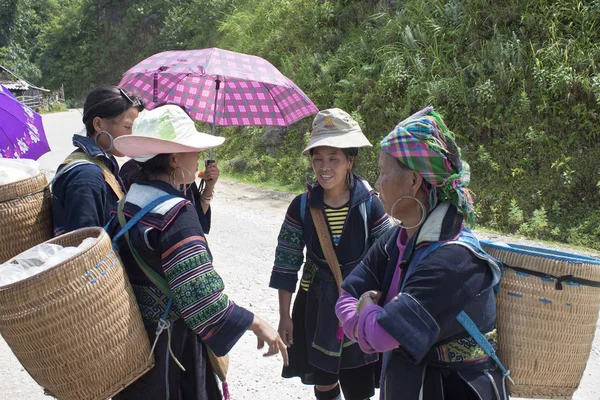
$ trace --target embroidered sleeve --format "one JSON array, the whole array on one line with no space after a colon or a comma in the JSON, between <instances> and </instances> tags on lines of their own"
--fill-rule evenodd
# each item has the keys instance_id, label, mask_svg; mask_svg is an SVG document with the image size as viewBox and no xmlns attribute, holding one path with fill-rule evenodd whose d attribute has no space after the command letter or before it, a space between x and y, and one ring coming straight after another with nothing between
<instances>
[{"instance_id":1,"label":"embroidered sleeve","mask_svg":"<svg viewBox=\"0 0 600 400\"><path fill-rule=\"evenodd\" d=\"M212 265L212 258L208 250L206 240L202 234L195 210L192 205L188 205L183 213L177 216L163 236L162 263L162 268L173 293L174 303L179 314L186 322L217 355L225 355L249 327L253 319L253 314L233 303L224 292L225 287L223 281ZM194 219L198 225L196 229L180 219ZM186 225L183 229L177 229L178 221Z\"/></svg>"},{"instance_id":2,"label":"embroidered sleeve","mask_svg":"<svg viewBox=\"0 0 600 400\"><path fill-rule=\"evenodd\" d=\"M300 195L293 200L288 209L278 237L278 244L275 253L275 259L269 286L276 289L282 289L293 293L295 291L298 279L298 274L304 260L304 249L305 245L303 237L303 226L300 215Z\"/></svg>"},{"instance_id":3,"label":"embroidered sleeve","mask_svg":"<svg viewBox=\"0 0 600 400\"><path fill-rule=\"evenodd\" d=\"M369 240L371 245L391 228L390 220L381 203L379 199L376 195L372 195L372 203L370 236Z\"/></svg>"}]
</instances>

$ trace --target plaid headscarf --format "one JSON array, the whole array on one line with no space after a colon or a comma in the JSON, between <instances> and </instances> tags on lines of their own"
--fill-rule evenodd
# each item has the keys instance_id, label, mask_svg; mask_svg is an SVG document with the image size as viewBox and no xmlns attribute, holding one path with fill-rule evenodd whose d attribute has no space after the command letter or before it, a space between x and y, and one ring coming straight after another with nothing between
<instances>
[{"instance_id":1,"label":"plaid headscarf","mask_svg":"<svg viewBox=\"0 0 600 400\"><path fill-rule=\"evenodd\" d=\"M408 167L420 174L435 189L429 191L429 198L430 206L434 206L440 201L448 201L454 205L464 214L467 225L474 226L475 220L475 213L473 207L473 201L468 186L470 179L470 166L460 158L460 148L456 145L454 135L447 127L438 113L434 111L432 106L428 106L398 124L381 142L382 149ZM459 167L454 167L448 157L451 148L456 148L457 155L454 164Z\"/></svg>"}]
</instances>

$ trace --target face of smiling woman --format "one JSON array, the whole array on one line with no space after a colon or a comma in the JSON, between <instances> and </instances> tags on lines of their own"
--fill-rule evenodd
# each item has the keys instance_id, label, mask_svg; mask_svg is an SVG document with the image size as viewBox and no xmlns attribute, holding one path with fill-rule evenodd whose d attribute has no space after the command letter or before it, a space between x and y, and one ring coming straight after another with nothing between
<instances>
[{"instance_id":1,"label":"face of smiling woman","mask_svg":"<svg viewBox=\"0 0 600 400\"><path fill-rule=\"evenodd\" d=\"M337 190L346 190L346 181L348 172L352 169L353 160L349 160L341 149L327 146L315 147L312 153L311 162L313 170L321 187L326 191Z\"/></svg>"}]
</instances>

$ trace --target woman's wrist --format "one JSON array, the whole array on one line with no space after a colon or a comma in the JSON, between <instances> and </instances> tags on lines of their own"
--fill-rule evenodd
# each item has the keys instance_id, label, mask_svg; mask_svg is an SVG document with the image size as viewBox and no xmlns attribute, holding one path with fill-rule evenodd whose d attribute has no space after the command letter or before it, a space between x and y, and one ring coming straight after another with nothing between
<instances>
[{"instance_id":1,"label":"woman's wrist","mask_svg":"<svg viewBox=\"0 0 600 400\"><path fill-rule=\"evenodd\" d=\"M214 193L212 189L205 188L200 194L200 202L204 204L209 205L214 196Z\"/></svg>"},{"instance_id":2,"label":"woman's wrist","mask_svg":"<svg viewBox=\"0 0 600 400\"><path fill-rule=\"evenodd\" d=\"M372 304L376 301L374 296L372 292L366 292L361 295L356 304L356 310L355 312L356 316L359 316L362 308L363 308L370 304L363 305L366 303L364 302Z\"/></svg>"}]
</instances>

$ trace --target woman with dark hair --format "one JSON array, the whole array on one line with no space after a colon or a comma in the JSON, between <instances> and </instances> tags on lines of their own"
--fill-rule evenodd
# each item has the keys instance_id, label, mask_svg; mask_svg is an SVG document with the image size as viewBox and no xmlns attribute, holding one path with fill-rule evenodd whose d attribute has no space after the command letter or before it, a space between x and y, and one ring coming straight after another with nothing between
<instances>
[{"instance_id":1,"label":"woman with dark hair","mask_svg":"<svg viewBox=\"0 0 600 400\"><path fill-rule=\"evenodd\" d=\"M86 136L74 135L73 144L77 149L59 166L52 184L53 197L52 202L55 235L75 230L82 227L103 226L108 222L110 213L116 206L119 199L123 197L124 189L119 173L119 167L114 156L124 156L112 147L115 138L131 134L132 124L144 107L141 100L126 91L115 86L104 86L93 90L86 99L83 110L83 120L86 130Z\"/></svg>"},{"instance_id":2,"label":"woman with dark hair","mask_svg":"<svg viewBox=\"0 0 600 400\"><path fill-rule=\"evenodd\" d=\"M289 207L279 235L270 287L279 290L279 334L289 348L290 365L283 368L283 378L300 377L305 385L314 385L316 399L341 399L341 389L346 400L362 400L372 397L378 378L376 365L378 354L364 354L355 342L345 339L337 320L334 309L342 279L350 273L371 246L389 227L389 221L376 195L367 182L351 172L360 147L372 147L356 121L340 108L320 111L313 121L310 142L302 154L309 155L318 183L308 187L308 191L294 199ZM302 267L306 247L306 260L291 316L290 311L291 298L296 289L299 271Z\"/></svg>"},{"instance_id":3,"label":"woman with dark hair","mask_svg":"<svg viewBox=\"0 0 600 400\"><path fill-rule=\"evenodd\" d=\"M277 332L257 315L237 305L226 295L224 283L212 264L213 259L195 208L185 196L198 171L199 152L220 145L225 139L198 132L189 116L177 106L167 105L145 112L134 122L133 135L115 139L115 147L134 159L139 168L138 175L116 213L116 217L109 225L107 230L117 243L120 255L136 296L150 341L154 344L155 367L112 399L119 400L177 400L216 400L221 398L212 363L209 359L210 351L219 357L226 355L248 329L258 337L258 349L267 343L269 350L266 355L282 354L284 364L288 362L286 348Z\"/></svg>"},{"instance_id":4,"label":"woman with dark hair","mask_svg":"<svg viewBox=\"0 0 600 400\"><path fill-rule=\"evenodd\" d=\"M214 194L214 190L220 174L216 161L211 160L204 163L206 169L201 173L202 177L199 185L194 181L187 189L186 198L193 203L197 210L199 219L205 234L210 233L212 208L210 204ZM133 160L129 160L120 168L120 176L123 182L126 191L128 191L131 184L137 182L146 178L145 174L140 169L140 164ZM168 105L174 105L179 107L189 115L187 110L183 105L167 102L156 107L156 108Z\"/></svg>"},{"instance_id":5,"label":"woman with dark hair","mask_svg":"<svg viewBox=\"0 0 600 400\"><path fill-rule=\"evenodd\" d=\"M495 297L493 288L500 280L500 268L497 262L483 251L478 241L467 226L473 226L475 217L472 198L467 187L470 180L470 166L463 161L453 134L431 106L404 120L382 140L379 161L379 177L376 184L383 205L388 215L397 221L397 226L381 238L342 284L343 291L336 305L336 313L347 336L358 343L363 351L370 353L384 353L380 398L414 400L507 400L505 380L509 375L494 354L497 342Z\"/></svg>"}]
</instances>

